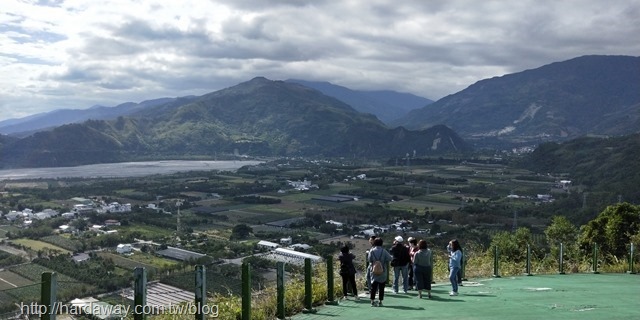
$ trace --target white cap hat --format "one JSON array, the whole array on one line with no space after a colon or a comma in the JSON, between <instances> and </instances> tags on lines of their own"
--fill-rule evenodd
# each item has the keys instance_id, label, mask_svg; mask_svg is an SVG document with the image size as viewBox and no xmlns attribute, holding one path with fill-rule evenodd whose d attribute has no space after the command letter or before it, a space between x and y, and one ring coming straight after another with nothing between
<instances>
[{"instance_id":1,"label":"white cap hat","mask_svg":"<svg viewBox=\"0 0 640 320\"><path fill-rule=\"evenodd\" d=\"M396 236L394 240L397 242L402 242L404 241L402 236Z\"/></svg>"}]
</instances>

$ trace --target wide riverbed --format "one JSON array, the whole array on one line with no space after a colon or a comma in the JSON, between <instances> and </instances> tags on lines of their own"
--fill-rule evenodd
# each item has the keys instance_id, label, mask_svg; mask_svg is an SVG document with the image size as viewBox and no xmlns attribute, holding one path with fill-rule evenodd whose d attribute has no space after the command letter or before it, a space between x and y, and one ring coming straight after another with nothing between
<instances>
[{"instance_id":1,"label":"wide riverbed","mask_svg":"<svg viewBox=\"0 0 640 320\"><path fill-rule=\"evenodd\" d=\"M99 164L70 167L36 168L16 169L0 170L0 180L42 179L63 178L85 178L108 177L131 177L144 176L158 174L168 174L187 171L204 171L208 170L235 171L243 166L261 163L264 161L196 161L174 160L169 160L165 161L156 161L134 162Z\"/></svg>"}]
</instances>

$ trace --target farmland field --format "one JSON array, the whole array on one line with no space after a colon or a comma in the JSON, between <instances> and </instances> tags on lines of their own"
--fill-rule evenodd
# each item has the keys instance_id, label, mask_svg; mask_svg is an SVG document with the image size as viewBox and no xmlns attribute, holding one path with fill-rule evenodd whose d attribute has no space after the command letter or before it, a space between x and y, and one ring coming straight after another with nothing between
<instances>
[{"instance_id":1,"label":"farmland field","mask_svg":"<svg viewBox=\"0 0 640 320\"><path fill-rule=\"evenodd\" d=\"M124 269L131 270L137 267L143 267L148 269L155 270L156 268L155 266L128 258L120 255L107 252L99 252L98 255L103 258L108 259L112 259L115 265Z\"/></svg>"},{"instance_id":2,"label":"farmland field","mask_svg":"<svg viewBox=\"0 0 640 320\"><path fill-rule=\"evenodd\" d=\"M82 244L81 245L80 241L75 240L71 240L70 238L59 235L50 235L52 236L47 236L40 239L43 241L49 243L58 247L64 248L64 249L72 251L76 251L80 248Z\"/></svg>"},{"instance_id":3,"label":"farmland field","mask_svg":"<svg viewBox=\"0 0 640 320\"><path fill-rule=\"evenodd\" d=\"M39 251L45 249L53 250L63 252L61 253L67 254L71 253L71 251L46 242L30 239L23 238L19 239L11 240L12 243L18 244L26 247L34 251Z\"/></svg>"},{"instance_id":4,"label":"farmland field","mask_svg":"<svg viewBox=\"0 0 640 320\"><path fill-rule=\"evenodd\" d=\"M158 268L168 267L179 264L177 261L164 258L147 253L139 252L133 252L135 254L125 257L139 263L143 263L143 264L152 266Z\"/></svg>"},{"instance_id":5,"label":"farmland field","mask_svg":"<svg viewBox=\"0 0 640 320\"><path fill-rule=\"evenodd\" d=\"M40 298L40 283L43 272L52 272L52 270L34 263L30 263L9 268L11 272L35 282L34 284L16 288L5 291L8 294L14 297L19 301L38 301ZM74 295L85 294L89 292L95 291L95 287L91 285L77 281L69 276L61 273L56 272L57 276L58 288L59 295L67 298Z\"/></svg>"},{"instance_id":6,"label":"farmland field","mask_svg":"<svg viewBox=\"0 0 640 320\"><path fill-rule=\"evenodd\" d=\"M459 202L456 204L429 201L409 200L400 201L389 203L390 207L396 209L417 209L419 214L420 213L424 212L425 207L426 208L433 212L438 211L442 211L457 210L460 206Z\"/></svg>"},{"instance_id":7,"label":"farmland field","mask_svg":"<svg viewBox=\"0 0 640 320\"><path fill-rule=\"evenodd\" d=\"M0 291L28 285L33 284L33 281L32 281L10 271L6 270L2 270L0 273Z\"/></svg>"}]
</instances>

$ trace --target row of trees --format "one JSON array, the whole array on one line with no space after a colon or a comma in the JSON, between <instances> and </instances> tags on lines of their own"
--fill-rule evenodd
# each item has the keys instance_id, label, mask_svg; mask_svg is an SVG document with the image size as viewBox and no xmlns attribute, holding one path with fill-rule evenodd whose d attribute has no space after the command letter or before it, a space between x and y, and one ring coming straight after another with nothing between
<instances>
[{"instance_id":1,"label":"row of trees","mask_svg":"<svg viewBox=\"0 0 640 320\"><path fill-rule=\"evenodd\" d=\"M545 248L549 250L534 250L534 254L542 255L549 252L552 257L558 257L560 243L562 243L568 257L578 260L580 256L589 257L593 249L594 244L596 244L604 260L608 262L619 260L628 255L630 243L640 244L640 206L625 203L621 203L607 207L594 219L579 227L575 226L564 216L554 216L551 223L545 230L545 242L534 248ZM535 242L531 232L528 228L519 228L514 232L500 232L493 236L491 246L498 246L500 250L500 255L506 259L514 261L525 261L527 246Z\"/></svg>"}]
</instances>

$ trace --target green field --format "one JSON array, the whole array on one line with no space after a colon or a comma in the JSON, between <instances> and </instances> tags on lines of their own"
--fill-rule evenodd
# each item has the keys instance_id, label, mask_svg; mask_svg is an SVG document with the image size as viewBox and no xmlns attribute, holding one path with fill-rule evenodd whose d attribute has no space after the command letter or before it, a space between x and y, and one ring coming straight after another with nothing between
<instances>
[{"instance_id":1,"label":"green field","mask_svg":"<svg viewBox=\"0 0 640 320\"><path fill-rule=\"evenodd\" d=\"M177 261L168 259L161 257L149 253L137 252L133 252L135 253L125 258L130 259L131 260L158 268L161 268L173 266L179 264Z\"/></svg>"},{"instance_id":2,"label":"green field","mask_svg":"<svg viewBox=\"0 0 640 320\"><path fill-rule=\"evenodd\" d=\"M0 226L0 237L6 237L6 234L9 232L15 232L19 230L19 229L13 226Z\"/></svg>"},{"instance_id":3,"label":"green field","mask_svg":"<svg viewBox=\"0 0 640 320\"><path fill-rule=\"evenodd\" d=\"M52 272L52 270L37 264L30 263L9 268L8 269L9 271L36 283L24 286L7 290L6 293L14 297L19 301L39 301L40 297L40 287L39 283L41 280L43 272ZM77 281L76 279L61 273L57 273L58 291L61 296L68 298L72 296L80 295L95 291L95 287L91 285Z\"/></svg>"},{"instance_id":4,"label":"green field","mask_svg":"<svg viewBox=\"0 0 640 320\"><path fill-rule=\"evenodd\" d=\"M121 232L139 232L142 239L154 239L160 237L167 236L171 236L174 231L164 228L156 226L139 224L132 223L126 226L117 226L113 228Z\"/></svg>"},{"instance_id":5,"label":"green field","mask_svg":"<svg viewBox=\"0 0 640 320\"><path fill-rule=\"evenodd\" d=\"M431 201L409 200L401 200L403 201L390 202L389 205L391 208L398 209L404 209L408 210L417 209L418 214L424 212L424 208L428 208L428 210L433 212L440 211L445 211L456 210L460 207L460 203L455 204L451 203L435 202Z\"/></svg>"},{"instance_id":6,"label":"green field","mask_svg":"<svg viewBox=\"0 0 640 320\"><path fill-rule=\"evenodd\" d=\"M12 243L24 246L34 251L38 251L46 249L54 251L58 251L68 255L71 251L65 249L46 242L30 239L22 238L20 239L11 240Z\"/></svg>"},{"instance_id":7,"label":"green field","mask_svg":"<svg viewBox=\"0 0 640 320\"><path fill-rule=\"evenodd\" d=\"M156 269L156 266L128 258L121 255L107 252L99 252L98 255L103 258L113 260L114 264L117 266L127 270L132 270L137 267L143 267L147 269L154 270Z\"/></svg>"},{"instance_id":8,"label":"green field","mask_svg":"<svg viewBox=\"0 0 640 320\"><path fill-rule=\"evenodd\" d=\"M0 273L0 291L2 291L15 288L30 285L34 282L17 274L7 270L2 270Z\"/></svg>"}]
</instances>

